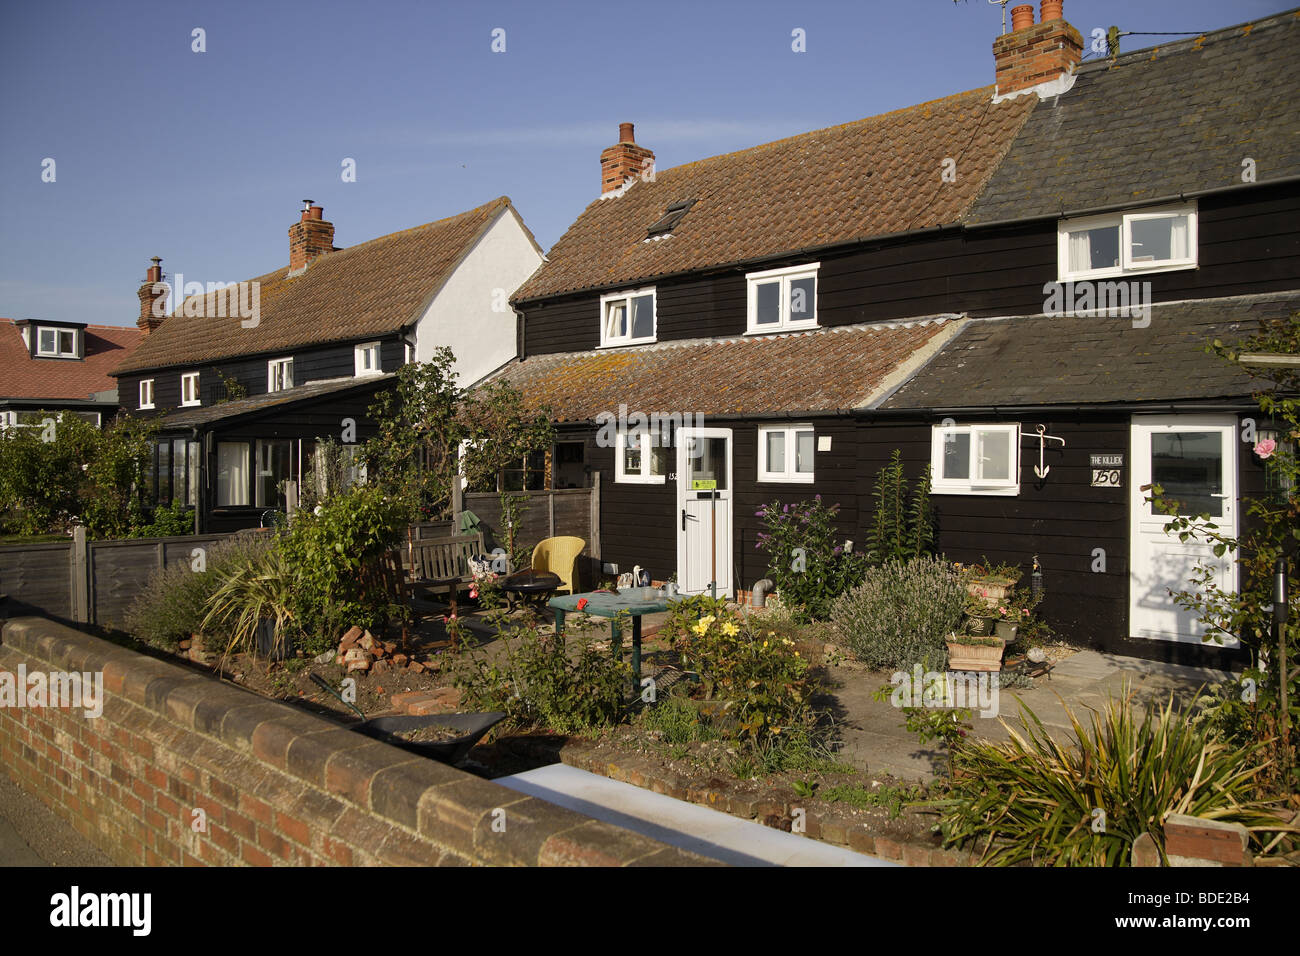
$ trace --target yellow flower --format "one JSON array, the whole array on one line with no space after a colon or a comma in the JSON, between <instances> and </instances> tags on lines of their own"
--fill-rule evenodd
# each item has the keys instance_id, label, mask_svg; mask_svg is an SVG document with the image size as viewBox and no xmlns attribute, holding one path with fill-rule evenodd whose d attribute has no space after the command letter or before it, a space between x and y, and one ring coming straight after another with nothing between
<instances>
[{"instance_id":1,"label":"yellow flower","mask_svg":"<svg viewBox=\"0 0 1300 956\"><path fill-rule=\"evenodd\" d=\"M738 626L733 623L729 622L721 626L723 633L728 636L735 636L739 630Z\"/></svg>"},{"instance_id":2,"label":"yellow flower","mask_svg":"<svg viewBox=\"0 0 1300 956\"><path fill-rule=\"evenodd\" d=\"M765 640L762 645L763 648L766 648L768 646L768 642Z\"/></svg>"},{"instance_id":3,"label":"yellow flower","mask_svg":"<svg viewBox=\"0 0 1300 956\"><path fill-rule=\"evenodd\" d=\"M700 619L699 623L703 625L706 629L716 619L714 615L706 615Z\"/></svg>"},{"instance_id":4,"label":"yellow flower","mask_svg":"<svg viewBox=\"0 0 1300 956\"><path fill-rule=\"evenodd\" d=\"M702 620L690 628L693 632L700 636L704 635L708 629L708 625Z\"/></svg>"}]
</instances>

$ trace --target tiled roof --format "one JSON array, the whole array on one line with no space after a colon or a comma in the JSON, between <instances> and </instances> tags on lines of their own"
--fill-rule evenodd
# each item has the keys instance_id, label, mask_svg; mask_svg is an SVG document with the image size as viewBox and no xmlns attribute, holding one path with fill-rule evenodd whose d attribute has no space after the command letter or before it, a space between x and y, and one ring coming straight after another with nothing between
<instances>
[{"instance_id":1,"label":"tiled roof","mask_svg":"<svg viewBox=\"0 0 1300 956\"><path fill-rule=\"evenodd\" d=\"M915 354L934 348L961 325L951 316L939 316L906 323L831 327L780 335L675 341L658 345L532 356L508 365L492 379L503 379L522 391L530 408L548 408L555 421L592 421L603 411L617 415L621 404L630 412L697 414L716 417L746 414L833 412L869 405L898 381Z\"/></svg>"},{"instance_id":2,"label":"tiled roof","mask_svg":"<svg viewBox=\"0 0 1300 956\"><path fill-rule=\"evenodd\" d=\"M255 328L242 328L240 318L190 318L176 314L165 319L132 356L115 371L121 373L284 350L325 342L352 340L396 331L413 322L463 257L503 210L510 209L510 199L504 196L468 212L325 254L311 263L303 273L288 279L288 265L252 280L260 283L260 322ZM215 314L215 306L204 314Z\"/></svg>"},{"instance_id":3,"label":"tiled roof","mask_svg":"<svg viewBox=\"0 0 1300 956\"><path fill-rule=\"evenodd\" d=\"M1242 184L1243 159L1253 158L1257 183L1300 174L1300 59L1300 11L1291 11L1250 23L1108 59L1084 62L1071 91L1039 103L1017 135L1009 153L970 212L969 223L1046 216Z\"/></svg>"},{"instance_id":4,"label":"tiled roof","mask_svg":"<svg viewBox=\"0 0 1300 956\"><path fill-rule=\"evenodd\" d=\"M1033 97L1020 97L994 106L990 87L657 172L653 181L637 181L625 192L592 202L547 255L547 261L515 294L519 301L769 257L820 246L958 221L970 206L1032 108ZM645 242L647 231L675 201L698 199L670 237ZM955 160L955 183L942 179L947 158Z\"/></svg>"},{"instance_id":5,"label":"tiled roof","mask_svg":"<svg viewBox=\"0 0 1300 956\"><path fill-rule=\"evenodd\" d=\"M397 375L391 373L364 378L348 377L319 380L292 388L198 408L181 409L164 417L161 422L164 429L197 427L302 401L314 399L354 389L379 388L394 380Z\"/></svg>"},{"instance_id":6,"label":"tiled roof","mask_svg":"<svg viewBox=\"0 0 1300 956\"><path fill-rule=\"evenodd\" d=\"M1204 350L1216 337L1227 343L1247 337L1263 318L1284 318L1300 308L1300 292L1276 294L1185 301L1152 306L1149 327L1136 329L1131 318L1037 316L972 321L881 407L888 409L980 407L1180 401L1250 396L1255 384L1235 366Z\"/></svg>"},{"instance_id":7,"label":"tiled roof","mask_svg":"<svg viewBox=\"0 0 1300 956\"><path fill-rule=\"evenodd\" d=\"M116 389L117 384L110 374L141 341L142 336L138 329L131 327L89 325L84 329L85 357L81 360L32 357L13 319L0 319L0 398L87 399L92 393Z\"/></svg>"}]
</instances>

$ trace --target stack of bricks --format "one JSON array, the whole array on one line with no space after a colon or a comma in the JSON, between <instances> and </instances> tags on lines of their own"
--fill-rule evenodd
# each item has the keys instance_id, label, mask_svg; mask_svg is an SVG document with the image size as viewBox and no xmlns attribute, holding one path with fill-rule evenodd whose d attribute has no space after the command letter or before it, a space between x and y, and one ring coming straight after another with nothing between
<instances>
[{"instance_id":1,"label":"stack of bricks","mask_svg":"<svg viewBox=\"0 0 1300 956\"><path fill-rule=\"evenodd\" d=\"M311 205L302 211L300 222L294 224L288 231L290 242L290 273L300 271L316 258L333 250L334 224L323 220L323 207Z\"/></svg>"}]
</instances>

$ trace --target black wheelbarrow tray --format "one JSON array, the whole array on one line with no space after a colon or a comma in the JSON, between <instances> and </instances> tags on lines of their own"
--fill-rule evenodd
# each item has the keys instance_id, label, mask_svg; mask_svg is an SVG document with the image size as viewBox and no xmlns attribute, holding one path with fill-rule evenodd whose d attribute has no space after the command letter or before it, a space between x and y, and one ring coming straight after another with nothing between
<instances>
[{"instance_id":1,"label":"black wheelbarrow tray","mask_svg":"<svg viewBox=\"0 0 1300 956\"><path fill-rule=\"evenodd\" d=\"M351 728L366 735L417 754L452 764L460 762L488 731L508 715L501 712L477 712L472 713L390 716L369 719ZM404 739L399 734L430 726L439 726L461 731L461 735L447 740L418 742Z\"/></svg>"}]
</instances>

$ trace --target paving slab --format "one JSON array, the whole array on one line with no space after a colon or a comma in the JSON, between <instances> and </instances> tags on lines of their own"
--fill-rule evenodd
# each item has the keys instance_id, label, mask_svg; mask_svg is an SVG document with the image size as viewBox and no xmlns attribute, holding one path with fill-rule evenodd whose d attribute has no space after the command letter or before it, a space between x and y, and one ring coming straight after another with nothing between
<instances>
[{"instance_id":1,"label":"paving slab","mask_svg":"<svg viewBox=\"0 0 1300 956\"><path fill-rule=\"evenodd\" d=\"M561 764L555 764L519 774L495 779L495 783L641 834L667 844L737 866L829 866L862 867L899 865L894 863L779 830Z\"/></svg>"}]
</instances>

